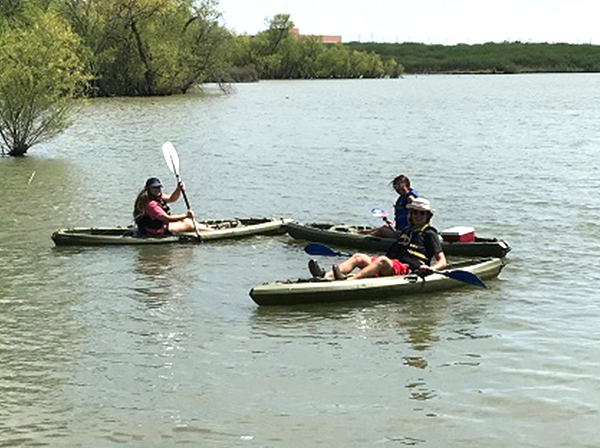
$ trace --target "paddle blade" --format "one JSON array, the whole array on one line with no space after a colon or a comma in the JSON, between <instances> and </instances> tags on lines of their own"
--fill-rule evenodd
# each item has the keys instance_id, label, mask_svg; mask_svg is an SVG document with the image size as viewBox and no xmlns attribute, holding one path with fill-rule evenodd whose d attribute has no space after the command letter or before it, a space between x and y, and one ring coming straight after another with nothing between
<instances>
[{"instance_id":1,"label":"paddle blade","mask_svg":"<svg viewBox=\"0 0 600 448\"><path fill-rule=\"evenodd\" d=\"M304 249L306 253L310 255L331 256L336 256L341 255L340 253L335 251L329 247L325 245L318 243L309 243Z\"/></svg>"},{"instance_id":2,"label":"paddle blade","mask_svg":"<svg viewBox=\"0 0 600 448\"><path fill-rule=\"evenodd\" d=\"M175 176L179 176L179 158L177 152L174 147L170 142L165 142L162 147L164 157L167 164L170 170Z\"/></svg>"},{"instance_id":3,"label":"paddle blade","mask_svg":"<svg viewBox=\"0 0 600 448\"><path fill-rule=\"evenodd\" d=\"M460 281L466 283L483 288L487 288L487 286L477 275L467 271L459 270L453 270L448 272L443 272L443 276L444 275L454 280Z\"/></svg>"},{"instance_id":4,"label":"paddle blade","mask_svg":"<svg viewBox=\"0 0 600 448\"><path fill-rule=\"evenodd\" d=\"M387 217L387 213L385 210L377 208L373 208L371 211L371 213L374 217L383 218Z\"/></svg>"},{"instance_id":5,"label":"paddle blade","mask_svg":"<svg viewBox=\"0 0 600 448\"><path fill-rule=\"evenodd\" d=\"M307 254L312 255L335 256L337 253L327 246L319 243L311 243L306 245L304 249Z\"/></svg>"}]
</instances>

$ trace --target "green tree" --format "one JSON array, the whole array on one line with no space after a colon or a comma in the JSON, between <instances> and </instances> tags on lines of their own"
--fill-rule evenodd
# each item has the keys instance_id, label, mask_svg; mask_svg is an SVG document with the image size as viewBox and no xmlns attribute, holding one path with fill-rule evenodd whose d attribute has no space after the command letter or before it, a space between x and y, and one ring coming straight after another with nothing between
<instances>
[{"instance_id":1,"label":"green tree","mask_svg":"<svg viewBox=\"0 0 600 448\"><path fill-rule=\"evenodd\" d=\"M401 76L404 71L404 67L400 64L398 64L394 59L390 58L384 60L383 65L384 63L384 70L385 74L390 76L392 78L397 78Z\"/></svg>"},{"instance_id":2,"label":"green tree","mask_svg":"<svg viewBox=\"0 0 600 448\"><path fill-rule=\"evenodd\" d=\"M399 66L392 58L387 58L391 61L384 65L382 58L374 52L354 51L341 44L331 45L323 44L319 36L299 35L290 32L294 26L289 14L278 14L271 18L264 19L267 29L254 36L243 35L234 37L230 46L230 54L232 65L237 73L243 73L246 66L249 72L255 73L259 79L295 79L380 77L386 74L393 75Z\"/></svg>"},{"instance_id":3,"label":"green tree","mask_svg":"<svg viewBox=\"0 0 600 448\"><path fill-rule=\"evenodd\" d=\"M302 49L304 57L300 71L300 77L306 79L317 78L317 62L321 54L328 50L327 49L316 36L307 36L302 38Z\"/></svg>"},{"instance_id":4,"label":"green tree","mask_svg":"<svg viewBox=\"0 0 600 448\"><path fill-rule=\"evenodd\" d=\"M1 20L13 19L21 14L22 14L24 8L24 4L22 0L4 0L0 2L0 16Z\"/></svg>"},{"instance_id":5,"label":"green tree","mask_svg":"<svg viewBox=\"0 0 600 448\"><path fill-rule=\"evenodd\" d=\"M23 156L35 144L50 138L63 130L68 126L76 104L73 99L81 95L89 79L81 58L80 40L55 13L38 11L26 21L4 16L0 25L0 109L0 136L3 146L3 151L13 156Z\"/></svg>"},{"instance_id":6,"label":"green tree","mask_svg":"<svg viewBox=\"0 0 600 448\"><path fill-rule=\"evenodd\" d=\"M321 53L317 59L317 74L319 78L340 78L347 77L347 75L350 71L349 51L344 47L340 45L336 45L328 48L325 52Z\"/></svg>"},{"instance_id":7,"label":"green tree","mask_svg":"<svg viewBox=\"0 0 600 448\"><path fill-rule=\"evenodd\" d=\"M218 0L59 0L60 10L93 53L92 70L95 76L96 94L100 96L146 96L185 93L189 88L210 78L218 79L226 64L225 58L226 42L232 35L217 22L221 14L217 11Z\"/></svg>"},{"instance_id":8,"label":"green tree","mask_svg":"<svg viewBox=\"0 0 600 448\"><path fill-rule=\"evenodd\" d=\"M268 26L267 30L262 33L266 38L268 45L266 49L267 54L272 54L276 52L280 43L289 37L291 29L294 28L294 24L290 19L290 14L276 14L272 19L266 18L264 23Z\"/></svg>"},{"instance_id":9,"label":"green tree","mask_svg":"<svg viewBox=\"0 0 600 448\"><path fill-rule=\"evenodd\" d=\"M258 64L259 56L255 50L253 44L253 37L246 34L227 39L225 60L229 61L229 66L227 69L227 79L231 82L238 82L259 81Z\"/></svg>"}]
</instances>

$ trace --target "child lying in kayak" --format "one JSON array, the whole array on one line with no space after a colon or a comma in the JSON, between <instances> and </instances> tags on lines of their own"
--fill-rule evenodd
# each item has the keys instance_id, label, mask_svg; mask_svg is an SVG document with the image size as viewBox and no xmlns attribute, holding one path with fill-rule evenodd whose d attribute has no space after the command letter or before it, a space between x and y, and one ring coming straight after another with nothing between
<instances>
[{"instance_id":1,"label":"child lying in kayak","mask_svg":"<svg viewBox=\"0 0 600 448\"><path fill-rule=\"evenodd\" d=\"M443 252L438 232L431 224L433 213L430 202L423 198L416 198L408 205L409 213L409 225L400 230L395 234L398 239L390 248L385 256L373 257L363 253L356 253L338 265L333 265L331 271L326 272L320 268L316 260L309 260L309 270L314 277L340 280L348 278L356 279L383 276L404 275L412 272L423 276L431 274L434 270L440 270L446 267L446 258ZM348 276L356 267L360 270L353 275Z\"/></svg>"}]
</instances>

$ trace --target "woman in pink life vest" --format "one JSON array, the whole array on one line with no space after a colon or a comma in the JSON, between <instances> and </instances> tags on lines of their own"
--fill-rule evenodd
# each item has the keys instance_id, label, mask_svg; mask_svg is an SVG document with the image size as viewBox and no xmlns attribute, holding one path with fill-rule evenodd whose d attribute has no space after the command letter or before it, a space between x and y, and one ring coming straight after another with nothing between
<instances>
[{"instance_id":1,"label":"woman in pink life vest","mask_svg":"<svg viewBox=\"0 0 600 448\"><path fill-rule=\"evenodd\" d=\"M161 182L157 177L152 177L147 180L144 188L138 195L135 202L133 214L136 223L141 234L151 236L165 235L170 233L187 232L194 231L194 226L197 225L199 231L207 229L195 223L193 211L189 208L185 214L172 215L168 204L177 201L185 187L183 183L179 183L174 191L170 194L164 194L162 190L163 187Z\"/></svg>"}]
</instances>

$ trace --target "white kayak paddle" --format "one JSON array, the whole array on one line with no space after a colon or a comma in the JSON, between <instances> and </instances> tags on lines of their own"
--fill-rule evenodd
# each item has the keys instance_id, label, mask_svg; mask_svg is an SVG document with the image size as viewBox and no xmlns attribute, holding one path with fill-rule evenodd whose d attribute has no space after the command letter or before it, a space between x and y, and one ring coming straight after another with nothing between
<instances>
[{"instance_id":1,"label":"white kayak paddle","mask_svg":"<svg viewBox=\"0 0 600 448\"><path fill-rule=\"evenodd\" d=\"M177 152L173 145L169 142L165 142L162 147L163 155L168 166L170 171L174 174L178 185L181 181L180 172L180 166L179 157ZM181 192L182 192L187 209L190 210L191 208L185 189L182 189ZM194 229L199 242L201 238L197 228L195 218L194 221Z\"/></svg>"}]
</instances>

